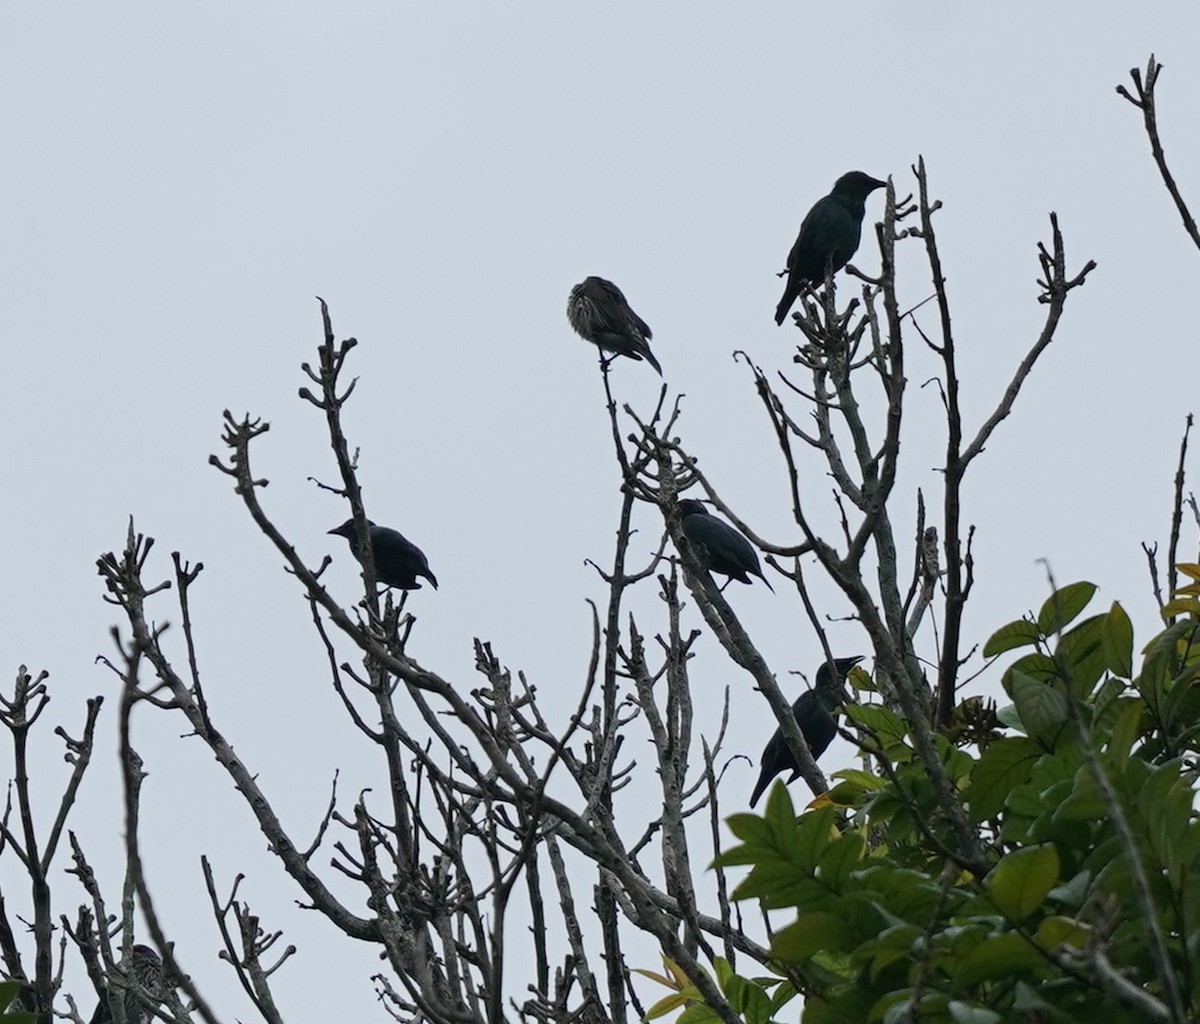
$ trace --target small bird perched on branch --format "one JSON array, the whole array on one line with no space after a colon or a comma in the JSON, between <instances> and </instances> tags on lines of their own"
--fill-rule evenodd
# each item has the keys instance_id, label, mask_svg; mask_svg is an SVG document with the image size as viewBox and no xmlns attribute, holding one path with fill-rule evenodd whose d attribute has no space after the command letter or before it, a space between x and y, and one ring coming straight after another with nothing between
<instances>
[{"instance_id":1,"label":"small bird perched on branch","mask_svg":"<svg viewBox=\"0 0 1200 1024\"><path fill-rule=\"evenodd\" d=\"M416 577L422 577L428 580L435 590L438 586L437 579L430 570L426 556L418 547L394 529L378 526L368 519L367 523L370 536L375 569L378 581L386 586L406 590L422 589ZM349 543L352 554L361 562L360 546L353 519L349 519L327 533L345 537Z\"/></svg>"},{"instance_id":2,"label":"small bird perched on branch","mask_svg":"<svg viewBox=\"0 0 1200 1024\"><path fill-rule=\"evenodd\" d=\"M621 290L612 282L596 276L590 276L571 289L567 306L568 319L573 329L584 339L594 344L602 351L648 361L661 376L661 366L651 351L648 343L652 337L652 330L630 307Z\"/></svg>"},{"instance_id":3,"label":"small bird perched on branch","mask_svg":"<svg viewBox=\"0 0 1200 1024\"><path fill-rule=\"evenodd\" d=\"M702 564L711 572L716 572L746 584L751 583L748 574L759 577L773 593L773 588L762 572L757 552L747 539L733 527L712 515L704 504L694 499L685 499L678 502L682 532L695 549Z\"/></svg>"},{"instance_id":4,"label":"small bird perched on branch","mask_svg":"<svg viewBox=\"0 0 1200 1024\"><path fill-rule=\"evenodd\" d=\"M128 968L123 957L116 966L130 984L123 991L123 1004L125 1020L130 1024L146 1024L154 1018L153 1009L161 1004L167 997L167 985L162 961L155 950L143 944L135 944L131 950L132 970ZM102 996L88 1024L113 1024L114 1017L109 1003L110 995L107 991Z\"/></svg>"},{"instance_id":5,"label":"small bird perched on branch","mask_svg":"<svg viewBox=\"0 0 1200 1024\"><path fill-rule=\"evenodd\" d=\"M853 171L840 176L828 195L818 200L804 218L797 239L788 255L786 267L787 282L783 296L777 307L775 321L780 326L806 284L818 285L829 274L835 273L845 266L859 246L866 199L872 191L887 184L860 171Z\"/></svg>"},{"instance_id":6,"label":"small bird perched on branch","mask_svg":"<svg viewBox=\"0 0 1200 1024\"><path fill-rule=\"evenodd\" d=\"M814 688L802 694L792 705L792 713L815 762L824 752L837 732L835 716L844 696L844 678L851 668L863 660L861 656L833 659L837 674L831 673L829 662L823 662L817 671ZM799 776L799 767L784 737L782 729L778 726L762 752L760 774L750 799L750 807L754 807L772 779L786 771L790 771L789 784Z\"/></svg>"}]
</instances>

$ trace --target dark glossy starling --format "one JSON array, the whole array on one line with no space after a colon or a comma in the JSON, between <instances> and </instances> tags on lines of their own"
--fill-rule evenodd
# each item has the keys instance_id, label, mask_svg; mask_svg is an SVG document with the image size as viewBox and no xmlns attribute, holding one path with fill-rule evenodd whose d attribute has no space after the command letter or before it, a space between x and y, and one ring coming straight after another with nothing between
<instances>
[{"instance_id":1,"label":"dark glossy starling","mask_svg":"<svg viewBox=\"0 0 1200 1024\"><path fill-rule=\"evenodd\" d=\"M836 710L843 700L844 677L853 666L863 660L861 656L834 659L837 675L831 675L828 662L823 662L817 671L814 688L802 694L792 705L792 712L815 762L822 755L836 734ZM790 771L789 784L799 776L798 764L786 742L781 728L777 727L762 753L760 774L750 800L752 809L771 781L785 771Z\"/></svg>"},{"instance_id":2,"label":"dark glossy starling","mask_svg":"<svg viewBox=\"0 0 1200 1024\"><path fill-rule=\"evenodd\" d=\"M125 975L126 986L123 992L124 1015L128 1024L145 1024L154 1019L153 1008L159 1006L167 997L167 988L162 961L155 950L148 946L137 944L132 947L132 971L127 973L124 958L115 966ZM88 1024L112 1024L114 1017L109 1002L110 995L106 993L100 1000ZM114 985L112 995L118 991Z\"/></svg>"},{"instance_id":3,"label":"dark glossy starling","mask_svg":"<svg viewBox=\"0 0 1200 1024\"><path fill-rule=\"evenodd\" d=\"M759 577L773 593L773 588L762 572L757 552L743 535L724 521L712 516L705 505L694 499L685 499L678 502L682 532L695 549L702 564L711 572L716 572L746 584L751 583L748 574Z\"/></svg>"},{"instance_id":4,"label":"dark glossy starling","mask_svg":"<svg viewBox=\"0 0 1200 1024\"><path fill-rule=\"evenodd\" d=\"M438 586L437 579L430 570L426 557L421 550L396 530L379 526L368 520L375 568L378 581L386 586L407 590L422 589L416 577L422 577L428 580L435 590ZM352 518L327 533L346 537L353 555L359 559L359 541Z\"/></svg>"},{"instance_id":5,"label":"dark glossy starling","mask_svg":"<svg viewBox=\"0 0 1200 1024\"><path fill-rule=\"evenodd\" d=\"M798 236L788 256L786 265L787 283L775 317L777 325L781 325L806 283L819 286L828 273L835 273L846 265L859 246L866 199L869 193L887 184L859 171L852 171L840 177L829 194L816 202L803 220Z\"/></svg>"},{"instance_id":6,"label":"dark glossy starling","mask_svg":"<svg viewBox=\"0 0 1200 1024\"><path fill-rule=\"evenodd\" d=\"M651 351L648 343L652 336L651 328L632 310L620 289L610 281L596 276L590 276L571 289L567 307L567 315L572 328L584 339L596 345L601 351L627 356L635 360L646 360L662 375L661 366Z\"/></svg>"}]
</instances>

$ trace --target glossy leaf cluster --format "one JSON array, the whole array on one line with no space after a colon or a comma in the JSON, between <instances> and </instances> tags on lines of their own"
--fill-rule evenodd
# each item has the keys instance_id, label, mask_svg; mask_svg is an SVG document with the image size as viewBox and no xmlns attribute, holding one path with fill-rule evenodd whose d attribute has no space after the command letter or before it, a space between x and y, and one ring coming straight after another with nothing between
<instances>
[{"instance_id":1,"label":"glossy leaf cluster","mask_svg":"<svg viewBox=\"0 0 1200 1024\"><path fill-rule=\"evenodd\" d=\"M763 815L737 814L727 821L739 844L721 854L721 866L749 868L733 896L757 901L784 925L771 936L772 975L743 978L723 962L716 978L748 1024L795 1019L794 996L802 995L804 1024L843 1022L1054 1020L1100 1019L1109 1022L1200 1019L1200 821L1196 813L1200 732L1200 582L1184 589L1164 614L1167 626L1145 646L1136 665L1131 621L1120 605L1081 619L1097 589L1087 582L1057 589L1039 612L995 631L984 651L989 657L1022 650L1003 676L1012 704L992 718L993 729L961 728L939 739L939 751L989 855L987 870L974 870L955 849L901 718L875 705L858 705L847 712L874 769L840 772L835 789L798 815L784 786L775 785ZM679 991L659 1012L683 1005L687 1024L715 1018L711 1010ZM978 726L979 706L959 709ZM1200 566L1182 566L1181 571L1200 581Z\"/></svg>"}]
</instances>

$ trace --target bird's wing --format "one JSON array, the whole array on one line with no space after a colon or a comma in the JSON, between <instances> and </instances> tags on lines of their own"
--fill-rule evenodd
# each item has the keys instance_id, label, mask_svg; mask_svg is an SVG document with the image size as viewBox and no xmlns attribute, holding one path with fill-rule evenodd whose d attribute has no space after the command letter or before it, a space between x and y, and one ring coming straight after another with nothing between
<instances>
[{"instance_id":1,"label":"bird's wing","mask_svg":"<svg viewBox=\"0 0 1200 1024\"><path fill-rule=\"evenodd\" d=\"M825 276L827 260L835 272L843 267L857 249L861 234L861 216L857 217L844 201L836 197L827 196L817 204L806 219L805 224L808 228L809 264L810 280L818 282ZM806 233L802 225L801 236Z\"/></svg>"},{"instance_id":2,"label":"bird's wing","mask_svg":"<svg viewBox=\"0 0 1200 1024\"><path fill-rule=\"evenodd\" d=\"M716 550L720 552L723 559L736 565L743 570L761 576L761 570L757 553L748 540L733 527L719 519L708 517L713 527L712 533Z\"/></svg>"},{"instance_id":3,"label":"bird's wing","mask_svg":"<svg viewBox=\"0 0 1200 1024\"><path fill-rule=\"evenodd\" d=\"M793 705L793 712L808 745L814 760L820 758L837 734L835 718L825 706L817 690L809 690L802 694Z\"/></svg>"},{"instance_id":4,"label":"bird's wing","mask_svg":"<svg viewBox=\"0 0 1200 1024\"><path fill-rule=\"evenodd\" d=\"M824 276L826 260L828 256L831 233L830 226L831 208L840 208L840 203L831 196L826 196L816 202L803 219L798 235L788 255L786 266L787 281L783 295L776 308L775 318L776 324L782 324L806 282L817 286ZM831 215L836 218L836 211Z\"/></svg>"},{"instance_id":5,"label":"bird's wing","mask_svg":"<svg viewBox=\"0 0 1200 1024\"><path fill-rule=\"evenodd\" d=\"M632 330L646 339L652 338L652 332L648 325L633 311L619 287L609 281L601 279L596 286L598 292L596 310L602 329L622 333Z\"/></svg>"},{"instance_id":6,"label":"bird's wing","mask_svg":"<svg viewBox=\"0 0 1200 1024\"><path fill-rule=\"evenodd\" d=\"M644 339L649 340L652 338L652 331L648 324L643 320L626 304L626 307L631 325Z\"/></svg>"},{"instance_id":7,"label":"bird's wing","mask_svg":"<svg viewBox=\"0 0 1200 1024\"><path fill-rule=\"evenodd\" d=\"M686 516L682 524L684 534L691 541L704 549L708 569L728 576L743 583L751 582L745 574L749 572L762 577L757 555L747 539L731 526L714 516Z\"/></svg>"},{"instance_id":8,"label":"bird's wing","mask_svg":"<svg viewBox=\"0 0 1200 1024\"><path fill-rule=\"evenodd\" d=\"M860 228L842 201L833 196L825 196L816 203L805 217L796 241L788 257L789 270L803 279L817 284L824 276L826 260L832 256L835 270L840 268L856 248ZM847 256L840 258L852 238L853 243Z\"/></svg>"}]
</instances>

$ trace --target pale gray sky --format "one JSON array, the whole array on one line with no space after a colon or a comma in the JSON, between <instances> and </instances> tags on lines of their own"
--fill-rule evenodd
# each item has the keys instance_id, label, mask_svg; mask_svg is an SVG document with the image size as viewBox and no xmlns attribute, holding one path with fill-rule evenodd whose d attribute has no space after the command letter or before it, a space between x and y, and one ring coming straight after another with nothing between
<instances>
[{"instance_id":1,"label":"pale gray sky","mask_svg":"<svg viewBox=\"0 0 1200 1024\"><path fill-rule=\"evenodd\" d=\"M990 410L1039 326L1035 246L1058 211L1072 270L1094 257L1100 268L1071 299L1060 335L967 482L967 519L977 524L977 589L967 627L973 642L1045 597L1044 557L1062 582L1088 577L1127 606L1145 641L1154 622L1140 541L1164 540L1180 427L1197 402L1193 298L1200 264L1155 173L1137 113L1112 91L1153 50L1166 66L1159 90L1164 141L1180 185L1199 209L1200 11L1195 5L1041 4L429 4L264 3L7 5L0 14L0 298L5 314L2 662L52 671L53 719L76 731L85 696L116 691L93 657L110 649L95 555L121 544L128 514L153 537L162 576L175 548L207 565L194 602L209 693L218 720L302 837L314 829L335 766L348 794L380 778L331 695L302 600L207 454L219 451L220 410L251 411L273 424L256 449L268 509L312 563L333 552L332 584L351 601L359 578L341 539L324 536L346 511L305 479L334 476L320 418L295 395L320 333L315 294L328 299L339 336L357 335L358 396L349 414L371 515L404 531L426 551L443 589L416 595L416 654L470 688L471 637L482 636L565 712L583 680L590 624L585 598L603 595L584 558L607 559L620 499L594 353L568 329L563 310L569 286L591 272L615 279L649 324L671 388L687 394L681 434L727 499L765 536L792 540L782 470L747 374L729 355L742 347L765 365L787 366L794 332L772 324L780 268L805 210L848 168L913 185L908 167L923 153L943 209L937 221L954 313L969 430ZM323 978L331 929L291 907L297 891L274 873L258 833L210 759L164 715L138 718L148 767L149 877L189 969L213 988L226 1015L250 1015L215 968L197 861L207 851L227 875L245 869L254 907L303 948L278 991L289 1019L383 1019L365 981L369 956ZM731 594L777 673L816 667L817 651L797 600L752 586ZM936 500L942 445L932 357L911 345L904 485ZM76 824L99 865L116 863L116 773L110 706L103 750L85 788ZM757 754L770 727L751 687L704 640L694 682L737 694L730 749ZM659 381L644 364L614 369L619 396L647 411ZM914 304L930 290L914 245L902 261L903 293ZM63 768L45 728L37 785L53 793ZM746 764L726 776L729 812L754 780ZM849 623L834 628L840 654L865 649ZM855 262L869 271L879 265L870 230ZM648 552L661 525L644 514L638 544ZM911 499L895 506L900 536L910 533ZM68 910L78 891L58 877L58 910ZM850 751L834 747L826 770L845 765Z\"/></svg>"}]
</instances>

